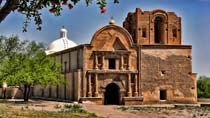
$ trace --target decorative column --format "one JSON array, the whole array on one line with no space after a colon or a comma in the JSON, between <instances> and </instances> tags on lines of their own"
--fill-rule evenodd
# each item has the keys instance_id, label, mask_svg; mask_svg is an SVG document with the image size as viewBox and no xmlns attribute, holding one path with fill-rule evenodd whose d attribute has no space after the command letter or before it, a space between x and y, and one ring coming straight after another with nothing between
<instances>
[{"instance_id":1,"label":"decorative column","mask_svg":"<svg viewBox=\"0 0 210 118\"><path fill-rule=\"evenodd\" d=\"M131 62L130 55L128 55L128 62L127 69L130 70L130 66Z\"/></svg>"},{"instance_id":2,"label":"decorative column","mask_svg":"<svg viewBox=\"0 0 210 118\"><path fill-rule=\"evenodd\" d=\"M66 78L67 74L66 76L67 70L67 62L65 60L64 65L64 82L65 80L64 89L64 97L65 101L67 97L66 98L66 94L67 86L66 88L67 84L66 86L67 80L67 76Z\"/></svg>"},{"instance_id":3,"label":"decorative column","mask_svg":"<svg viewBox=\"0 0 210 118\"><path fill-rule=\"evenodd\" d=\"M121 57L121 61L119 62L121 62L120 67L121 70L123 70L123 64L124 62L123 55L122 53L120 59Z\"/></svg>"},{"instance_id":4,"label":"decorative column","mask_svg":"<svg viewBox=\"0 0 210 118\"><path fill-rule=\"evenodd\" d=\"M85 70L83 70L82 74L83 72L82 85L83 85L82 88L82 97L86 97L87 96L86 93L87 89L86 91L87 87L87 80Z\"/></svg>"},{"instance_id":5,"label":"decorative column","mask_svg":"<svg viewBox=\"0 0 210 118\"><path fill-rule=\"evenodd\" d=\"M88 97L92 97L91 82L91 74L89 72L88 79Z\"/></svg>"},{"instance_id":6,"label":"decorative column","mask_svg":"<svg viewBox=\"0 0 210 118\"><path fill-rule=\"evenodd\" d=\"M102 64L101 68L103 71L104 67L104 53L102 53Z\"/></svg>"},{"instance_id":7,"label":"decorative column","mask_svg":"<svg viewBox=\"0 0 210 118\"><path fill-rule=\"evenodd\" d=\"M98 57L96 53L94 54L95 58L95 69L98 69Z\"/></svg>"},{"instance_id":8,"label":"decorative column","mask_svg":"<svg viewBox=\"0 0 210 118\"><path fill-rule=\"evenodd\" d=\"M131 74L129 72L128 77L128 97L131 97L132 93L131 92Z\"/></svg>"},{"instance_id":9,"label":"decorative column","mask_svg":"<svg viewBox=\"0 0 210 118\"><path fill-rule=\"evenodd\" d=\"M98 74L96 72L95 77L95 97L98 97Z\"/></svg>"},{"instance_id":10,"label":"decorative column","mask_svg":"<svg viewBox=\"0 0 210 118\"><path fill-rule=\"evenodd\" d=\"M138 85L137 78L138 80L137 75L136 73L135 75L135 79L134 77L135 81L134 85L135 84L134 96L137 97L138 95Z\"/></svg>"}]
</instances>

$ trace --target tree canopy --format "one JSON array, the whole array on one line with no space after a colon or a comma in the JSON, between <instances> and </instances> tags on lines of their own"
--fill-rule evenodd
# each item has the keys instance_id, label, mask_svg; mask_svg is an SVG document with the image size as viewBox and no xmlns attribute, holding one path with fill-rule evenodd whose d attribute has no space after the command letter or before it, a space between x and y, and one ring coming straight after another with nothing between
<instances>
[{"instance_id":1,"label":"tree canopy","mask_svg":"<svg viewBox=\"0 0 210 118\"><path fill-rule=\"evenodd\" d=\"M8 85L19 86L20 88L24 88L23 90L24 96L24 100L27 101L29 96L31 86L39 85L44 86L51 84L57 84L61 82L60 66L50 57L46 55L44 51L45 49L44 45L41 43L37 43L33 41L22 41L17 37L8 37L10 38L1 37L0 40L1 41L0 46L0 57L2 60L0 64L0 81L2 82L4 81L8 83Z\"/></svg>"},{"instance_id":2,"label":"tree canopy","mask_svg":"<svg viewBox=\"0 0 210 118\"><path fill-rule=\"evenodd\" d=\"M200 79L197 80L197 90L198 98L210 98L210 77L202 76L198 78Z\"/></svg>"},{"instance_id":3,"label":"tree canopy","mask_svg":"<svg viewBox=\"0 0 210 118\"><path fill-rule=\"evenodd\" d=\"M63 7L67 7L71 10L76 4L82 1L78 0L0 0L0 24L12 11L16 11L16 9L19 13L24 15L26 19L25 20L23 30L25 32L29 22L32 18L35 22L36 27L37 25L37 30L41 30L41 26L42 22L40 10L41 10L44 8L46 8L50 10L48 11L56 16L59 16L63 8ZM98 5L101 11L101 13L105 13L106 12L106 8L107 0L85 0L86 5L88 6L94 2ZM114 3L119 3L119 0L113 0Z\"/></svg>"}]
</instances>

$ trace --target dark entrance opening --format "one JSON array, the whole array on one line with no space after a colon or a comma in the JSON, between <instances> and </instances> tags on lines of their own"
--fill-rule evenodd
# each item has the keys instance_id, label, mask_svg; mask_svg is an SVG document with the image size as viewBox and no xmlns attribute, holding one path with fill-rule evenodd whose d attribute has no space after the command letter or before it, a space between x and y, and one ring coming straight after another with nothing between
<instances>
[{"instance_id":1,"label":"dark entrance opening","mask_svg":"<svg viewBox=\"0 0 210 118\"><path fill-rule=\"evenodd\" d=\"M120 97L119 88L116 84L112 83L108 85L107 84L106 90L104 96L104 104L107 105L112 105L110 104L115 105L119 105L120 103Z\"/></svg>"},{"instance_id":2,"label":"dark entrance opening","mask_svg":"<svg viewBox=\"0 0 210 118\"><path fill-rule=\"evenodd\" d=\"M156 16L154 25L155 33L155 38L154 36L155 40L155 44L156 43L162 44L163 42L164 30L164 26L163 19L161 17L157 17Z\"/></svg>"},{"instance_id":3,"label":"dark entrance opening","mask_svg":"<svg viewBox=\"0 0 210 118\"><path fill-rule=\"evenodd\" d=\"M109 59L109 69L115 69L116 68L115 65L116 67L115 62L116 62L115 59Z\"/></svg>"},{"instance_id":4,"label":"dark entrance opening","mask_svg":"<svg viewBox=\"0 0 210 118\"><path fill-rule=\"evenodd\" d=\"M166 90L160 90L160 100L166 100L166 96L167 96Z\"/></svg>"}]
</instances>

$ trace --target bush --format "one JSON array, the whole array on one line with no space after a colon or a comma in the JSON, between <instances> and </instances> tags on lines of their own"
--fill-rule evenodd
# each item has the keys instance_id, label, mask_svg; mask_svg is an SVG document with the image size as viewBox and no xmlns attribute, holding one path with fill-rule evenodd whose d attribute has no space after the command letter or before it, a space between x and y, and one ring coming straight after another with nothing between
<instances>
[{"instance_id":1,"label":"bush","mask_svg":"<svg viewBox=\"0 0 210 118\"><path fill-rule=\"evenodd\" d=\"M129 110L128 109L128 107L122 106L117 109L119 109L123 111Z\"/></svg>"},{"instance_id":2,"label":"bush","mask_svg":"<svg viewBox=\"0 0 210 118\"><path fill-rule=\"evenodd\" d=\"M203 76L199 77L199 79L197 81L197 92L198 98L210 98L210 78L205 76Z\"/></svg>"},{"instance_id":3,"label":"bush","mask_svg":"<svg viewBox=\"0 0 210 118\"><path fill-rule=\"evenodd\" d=\"M85 113L87 112L83 110L82 107L82 106L75 104L65 104L62 110L62 111L66 112L77 113Z\"/></svg>"}]
</instances>

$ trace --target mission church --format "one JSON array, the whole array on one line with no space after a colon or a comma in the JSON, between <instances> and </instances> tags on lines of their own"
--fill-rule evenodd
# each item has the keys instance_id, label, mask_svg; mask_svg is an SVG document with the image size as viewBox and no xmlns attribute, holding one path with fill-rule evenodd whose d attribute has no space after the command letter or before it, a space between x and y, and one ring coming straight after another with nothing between
<instances>
[{"instance_id":1,"label":"mission church","mask_svg":"<svg viewBox=\"0 0 210 118\"><path fill-rule=\"evenodd\" d=\"M196 74L192 72L192 45L182 45L181 32L181 18L177 16L174 12L167 12L159 9L151 11L142 11L139 7L133 12L128 14L122 26L117 26L112 18L109 23L109 24L97 30L93 36L89 44L84 44L78 45L67 38L67 29L62 28L60 32L60 38L54 41L50 44L46 54L53 57L56 61L62 65L61 72L64 77L65 84L56 86L48 85L47 87L43 88L37 86L33 88L32 96L48 99L74 101L82 102L89 101L99 104L121 104L130 105L162 102L169 103L197 103L196 80Z\"/></svg>"}]
</instances>

